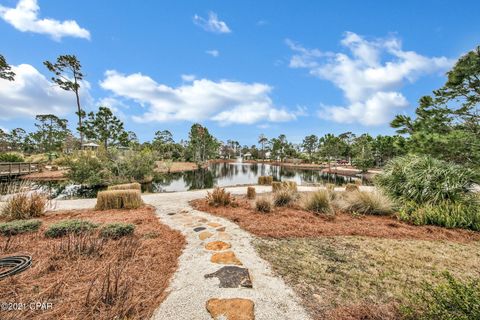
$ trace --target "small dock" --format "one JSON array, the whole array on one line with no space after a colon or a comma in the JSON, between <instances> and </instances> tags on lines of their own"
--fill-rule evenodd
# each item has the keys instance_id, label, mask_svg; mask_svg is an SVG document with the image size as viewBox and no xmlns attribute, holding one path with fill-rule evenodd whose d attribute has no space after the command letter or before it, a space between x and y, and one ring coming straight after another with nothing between
<instances>
[{"instance_id":1,"label":"small dock","mask_svg":"<svg viewBox=\"0 0 480 320\"><path fill-rule=\"evenodd\" d=\"M16 177L33 173L39 172L41 167L41 163L25 162L0 162L0 178L3 179L7 178Z\"/></svg>"}]
</instances>

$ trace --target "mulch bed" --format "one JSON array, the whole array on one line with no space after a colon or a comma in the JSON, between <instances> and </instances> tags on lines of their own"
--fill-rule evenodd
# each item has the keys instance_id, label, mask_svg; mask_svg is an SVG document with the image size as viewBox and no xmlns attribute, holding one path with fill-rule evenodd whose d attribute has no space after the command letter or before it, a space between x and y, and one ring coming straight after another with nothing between
<instances>
[{"instance_id":1,"label":"mulch bed","mask_svg":"<svg viewBox=\"0 0 480 320\"><path fill-rule=\"evenodd\" d=\"M362 236L397 239L444 240L461 242L480 241L480 233L461 229L449 229L432 226L416 226L401 222L394 217L363 215L365 216L355 216L350 214L338 213L333 218L314 214L297 208L277 208L271 213L259 213L253 209L253 202L243 198L238 198L238 207L211 207L204 198L190 202L196 209L226 218L236 223L244 229L253 234L262 237L280 238L299 237L344 236Z\"/></svg>"},{"instance_id":2,"label":"mulch bed","mask_svg":"<svg viewBox=\"0 0 480 320\"><path fill-rule=\"evenodd\" d=\"M0 236L0 257L25 254L32 256L33 263L31 268L20 274L0 280L0 302L26 303L26 310L0 311L0 319L148 319L167 295L165 291L176 268L178 259L185 245L185 239L181 234L160 223L153 207L144 207L136 210L114 210L102 211L80 210L50 213L41 218L42 225L39 231L35 233L13 236L7 246L7 239ZM98 231L91 234L76 236L67 236L57 239L46 238L43 233L49 225L58 221L71 218L88 220L96 223L119 222L133 223L136 227L134 235L115 240L105 240L99 236ZM44 305L45 310L30 310L30 302L50 303Z\"/></svg>"}]
</instances>

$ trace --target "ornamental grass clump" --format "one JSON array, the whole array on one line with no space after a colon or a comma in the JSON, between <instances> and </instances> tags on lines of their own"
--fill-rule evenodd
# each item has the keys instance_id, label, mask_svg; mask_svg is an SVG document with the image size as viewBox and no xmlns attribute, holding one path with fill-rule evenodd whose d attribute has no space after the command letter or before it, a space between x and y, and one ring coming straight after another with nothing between
<instances>
[{"instance_id":1,"label":"ornamental grass clump","mask_svg":"<svg viewBox=\"0 0 480 320\"><path fill-rule=\"evenodd\" d=\"M256 195L256 191L254 187L247 187L247 198L251 200L254 199L255 199Z\"/></svg>"},{"instance_id":2,"label":"ornamental grass clump","mask_svg":"<svg viewBox=\"0 0 480 320\"><path fill-rule=\"evenodd\" d=\"M282 182L278 182L274 181L276 182L272 182L272 192L274 192L274 193L281 190L283 187Z\"/></svg>"},{"instance_id":3,"label":"ornamental grass clump","mask_svg":"<svg viewBox=\"0 0 480 320\"><path fill-rule=\"evenodd\" d=\"M141 196L140 190L109 190L105 191L98 192L97 197L97 203L95 207L96 210L123 209L133 209L141 207L143 203Z\"/></svg>"},{"instance_id":4,"label":"ornamental grass clump","mask_svg":"<svg viewBox=\"0 0 480 320\"><path fill-rule=\"evenodd\" d=\"M261 176L259 177L258 178L258 184L261 185L271 185L273 181L273 176Z\"/></svg>"},{"instance_id":5,"label":"ornamental grass clump","mask_svg":"<svg viewBox=\"0 0 480 320\"><path fill-rule=\"evenodd\" d=\"M114 240L133 234L135 229L135 225L126 223L111 223L103 226L100 231L100 235L105 238L116 239Z\"/></svg>"},{"instance_id":6,"label":"ornamental grass clump","mask_svg":"<svg viewBox=\"0 0 480 320\"><path fill-rule=\"evenodd\" d=\"M337 204L340 210L345 212L358 214L377 215L388 215L393 213L393 204L389 198L384 195L380 192L364 192L357 191L353 192L349 192L345 194L338 200Z\"/></svg>"},{"instance_id":7,"label":"ornamental grass clump","mask_svg":"<svg viewBox=\"0 0 480 320\"><path fill-rule=\"evenodd\" d=\"M228 192L223 188L216 187L212 192L207 192L207 194L206 199L209 205L218 207L219 206L227 206L233 203L234 200L230 193L231 192Z\"/></svg>"},{"instance_id":8,"label":"ornamental grass clump","mask_svg":"<svg viewBox=\"0 0 480 320\"><path fill-rule=\"evenodd\" d=\"M276 192L282 190L282 189L286 189L294 193L297 192L297 183L294 181L283 181L281 182L272 182L272 192Z\"/></svg>"},{"instance_id":9,"label":"ornamental grass clump","mask_svg":"<svg viewBox=\"0 0 480 320\"><path fill-rule=\"evenodd\" d=\"M266 197L259 197L255 202L255 209L259 212L264 213L268 213L272 211L272 203L270 199Z\"/></svg>"},{"instance_id":10,"label":"ornamental grass clump","mask_svg":"<svg viewBox=\"0 0 480 320\"><path fill-rule=\"evenodd\" d=\"M141 184L136 182L132 183L124 184L113 185L108 187L108 190L140 190L141 192Z\"/></svg>"},{"instance_id":11,"label":"ornamental grass clump","mask_svg":"<svg viewBox=\"0 0 480 320\"><path fill-rule=\"evenodd\" d=\"M296 193L295 193L290 190L286 188L281 188L280 190L276 191L273 195L273 202L275 206L280 207L286 206L292 203L296 200Z\"/></svg>"},{"instance_id":12,"label":"ornamental grass clump","mask_svg":"<svg viewBox=\"0 0 480 320\"><path fill-rule=\"evenodd\" d=\"M345 190L346 192L350 192L357 191L359 190L359 186L353 183L348 183L347 185L346 183Z\"/></svg>"},{"instance_id":13,"label":"ornamental grass clump","mask_svg":"<svg viewBox=\"0 0 480 320\"><path fill-rule=\"evenodd\" d=\"M16 220L4 223L0 223L0 234L7 237L25 233L29 232L33 232L38 230L41 224L41 221L36 219L32 219L30 220Z\"/></svg>"},{"instance_id":14,"label":"ornamental grass clump","mask_svg":"<svg viewBox=\"0 0 480 320\"><path fill-rule=\"evenodd\" d=\"M331 204L331 198L330 193L326 190L319 190L312 193L308 193L304 200L303 205L303 209L313 212L317 214L329 214L327 215L335 214Z\"/></svg>"},{"instance_id":15,"label":"ornamental grass clump","mask_svg":"<svg viewBox=\"0 0 480 320\"><path fill-rule=\"evenodd\" d=\"M96 229L98 225L93 223L89 221L83 220L72 219L70 220L63 220L57 223L50 225L45 232L45 236L51 238L58 238L66 235L73 234L77 235L82 234L88 233Z\"/></svg>"},{"instance_id":16,"label":"ornamental grass clump","mask_svg":"<svg viewBox=\"0 0 480 320\"><path fill-rule=\"evenodd\" d=\"M45 194L37 192L21 192L11 196L3 207L1 211L1 215L8 220L27 219L39 217L44 213L47 207L48 202L48 198Z\"/></svg>"}]
</instances>

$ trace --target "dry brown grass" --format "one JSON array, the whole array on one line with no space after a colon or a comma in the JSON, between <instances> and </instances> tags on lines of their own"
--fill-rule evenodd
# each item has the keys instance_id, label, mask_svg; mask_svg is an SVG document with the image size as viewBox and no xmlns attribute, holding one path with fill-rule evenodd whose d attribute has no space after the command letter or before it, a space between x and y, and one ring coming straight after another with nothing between
<instances>
[{"instance_id":1,"label":"dry brown grass","mask_svg":"<svg viewBox=\"0 0 480 320\"><path fill-rule=\"evenodd\" d=\"M234 198L232 197L231 193L226 191L225 188L221 188L217 187L211 192L207 192L207 194L206 199L210 206L220 206L224 207L229 205L233 203L234 202Z\"/></svg>"},{"instance_id":2,"label":"dry brown grass","mask_svg":"<svg viewBox=\"0 0 480 320\"><path fill-rule=\"evenodd\" d=\"M255 199L256 195L256 192L255 187L247 187L247 198L253 200L251 199Z\"/></svg>"},{"instance_id":3,"label":"dry brown grass","mask_svg":"<svg viewBox=\"0 0 480 320\"><path fill-rule=\"evenodd\" d=\"M0 216L8 220L25 219L29 219L42 216L45 211L47 207L48 201L47 195L39 192L21 192L11 196L2 207Z\"/></svg>"},{"instance_id":4,"label":"dry brown grass","mask_svg":"<svg viewBox=\"0 0 480 320\"><path fill-rule=\"evenodd\" d=\"M371 319L400 319L396 306L405 296L405 290L414 290L424 281L435 281L435 274L447 270L459 278L480 276L478 265L480 257L480 242L458 243L452 242L413 240L379 239L364 237L323 237L319 239L257 239L255 244L261 256L272 264L274 270L290 284L302 299L304 304L315 319L335 320L340 319L356 320Z\"/></svg>"},{"instance_id":5,"label":"dry brown grass","mask_svg":"<svg viewBox=\"0 0 480 320\"><path fill-rule=\"evenodd\" d=\"M359 186L357 184L349 183L345 185L345 191L348 192L358 191L359 190Z\"/></svg>"},{"instance_id":6,"label":"dry brown grass","mask_svg":"<svg viewBox=\"0 0 480 320\"><path fill-rule=\"evenodd\" d=\"M261 185L272 185L273 180L273 176L260 176L258 179L258 184Z\"/></svg>"},{"instance_id":7,"label":"dry brown grass","mask_svg":"<svg viewBox=\"0 0 480 320\"><path fill-rule=\"evenodd\" d=\"M373 192L368 192L355 191L351 192L345 192L335 198L335 204L341 211L346 212L357 214L388 215L394 213L394 206L391 200L387 197L381 193L377 191Z\"/></svg>"},{"instance_id":8,"label":"dry brown grass","mask_svg":"<svg viewBox=\"0 0 480 320\"><path fill-rule=\"evenodd\" d=\"M48 214L42 217L42 226L38 232L14 236L8 247L4 248L5 237L0 237L0 256L27 254L32 256L33 263L31 268L20 274L0 281L0 301L24 302L35 301L49 302L53 304L52 308L44 311L14 311L2 314L1 319L148 319L166 296L165 290L177 266L177 260L185 244L185 239L181 234L160 223L152 206L134 210L109 210L101 214L91 210L82 210ZM81 219L103 224L114 222L132 223L136 226L134 235L117 240L109 240L102 238L97 234L70 236L54 239L44 237L43 233L49 225L65 219Z\"/></svg>"},{"instance_id":9,"label":"dry brown grass","mask_svg":"<svg viewBox=\"0 0 480 320\"><path fill-rule=\"evenodd\" d=\"M143 205L141 194L139 190L108 190L98 192L97 197L97 202L95 208L97 210L124 209L133 209L138 208Z\"/></svg>"},{"instance_id":10,"label":"dry brown grass","mask_svg":"<svg viewBox=\"0 0 480 320\"><path fill-rule=\"evenodd\" d=\"M236 200L237 206L233 208L217 207L210 206L206 200L196 200L191 203L196 209L230 219L246 230L260 237L284 238L291 237L312 237L333 236L354 235L381 238L404 239L439 240L448 240L460 242L480 241L480 233L461 229L449 229L433 226L416 226L401 222L390 216L361 215L357 216L339 212L334 216L318 215L295 206L274 208L270 214L259 214L250 200L244 198Z\"/></svg>"},{"instance_id":11,"label":"dry brown grass","mask_svg":"<svg viewBox=\"0 0 480 320\"><path fill-rule=\"evenodd\" d=\"M110 186L109 185L107 190L140 190L141 192L141 184L136 182L133 183L123 184L114 185Z\"/></svg>"}]
</instances>

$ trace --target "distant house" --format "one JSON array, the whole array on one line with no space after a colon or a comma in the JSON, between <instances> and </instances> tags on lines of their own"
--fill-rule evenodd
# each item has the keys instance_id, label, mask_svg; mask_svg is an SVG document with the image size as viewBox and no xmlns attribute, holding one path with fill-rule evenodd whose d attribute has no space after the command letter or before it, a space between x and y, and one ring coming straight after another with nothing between
<instances>
[{"instance_id":1,"label":"distant house","mask_svg":"<svg viewBox=\"0 0 480 320\"><path fill-rule=\"evenodd\" d=\"M87 143L85 143L82 145L82 149L85 150L97 150L99 147L99 145L95 143L91 142Z\"/></svg>"},{"instance_id":2,"label":"distant house","mask_svg":"<svg viewBox=\"0 0 480 320\"><path fill-rule=\"evenodd\" d=\"M252 154L250 152L246 152L248 153L243 154L243 160L251 160L252 158Z\"/></svg>"}]
</instances>

